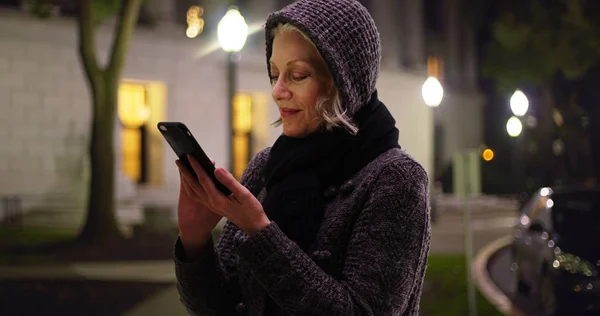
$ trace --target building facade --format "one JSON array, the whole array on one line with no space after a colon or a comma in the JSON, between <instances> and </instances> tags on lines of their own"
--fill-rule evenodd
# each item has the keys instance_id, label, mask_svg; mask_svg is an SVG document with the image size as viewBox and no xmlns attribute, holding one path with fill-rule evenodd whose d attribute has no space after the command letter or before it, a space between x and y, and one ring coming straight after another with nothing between
<instances>
[{"instance_id":1,"label":"building facade","mask_svg":"<svg viewBox=\"0 0 600 316\"><path fill-rule=\"evenodd\" d=\"M222 166L230 165L230 130L227 87L226 56L216 41L216 24L227 8L219 1L186 1L152 0L146 11L154 27L138 26L132 39L119 91L118 117L115 124L116 192L119 205L130 203L162 203L172 205L176 203L179 181L174 154L155 128L158 121L180 121L186 124L212 159ZM0 8L0 128L3 142L0 151L0 196L22 196L26 210L44 204L44 199L59 196L71 200L74 210L84 210L89 180L88 149L91 109L90 95L79 60L76 37L76 20L66 11L45 21L13 8ZM372 13L380 30L384 55L378 86L380 97L396 118L402 147L419 161L433 177L434 163L434 115L445 128L444 152L478 143L481 136L480 126L468 127L459 123L470 97L448 92L437 114L423 103L421 87L427 76L427 53L422 0L378 0L363 2ZM245 0L239 5L250 27L251 33L237 63L237 92L234 104L234 128L241 136L234 141L233 163L238 169L247 162L247 157L272 144L282 130L269 126L279 115L270 95L270 86L266 70L262 25L268 13L287 3L281 0ZM202 12L194 18L203 20L201 34L193 38L186 37L186 13L191 5L200 5ZM109 21L97 31L98 57L105 62L114 24Z\"/></svg>"}]
</instances>

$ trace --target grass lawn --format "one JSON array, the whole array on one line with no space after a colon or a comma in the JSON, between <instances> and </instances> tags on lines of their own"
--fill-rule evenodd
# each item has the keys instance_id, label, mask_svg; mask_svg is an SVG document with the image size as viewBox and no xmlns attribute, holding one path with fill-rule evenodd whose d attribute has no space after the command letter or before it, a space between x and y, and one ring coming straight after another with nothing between
<instances>
[{"instance_id":1,"label":"grass lawn","mask_svg":"<svg viewBox=\"0 0 600 316\"><path fill-rule=\"evenodd\" d=\"M74 238L76 235L76 231L40 229L23 229L8 227L6 228L0 228L0 246L5 245L12 245L19 244L28 245L44 243L50 243L64 241Z\"/></svg>"},{"instance_id":2,"label":"grass lawn","mask_svg":"<svg viewBox=\"0 0 600 316\"><path fill-rule=\"evenodd\" d=\"M172 260L172 254L173 246L177 236L173 231L159 232L149 232L141 231L135 236L105 243L87 243L76 239L78 232L73 230L32 229L4 228L0 227L0 265L84 262L89 261L117 261L140 260Z\"/></svg>"},{"instance_id":3,"label":"grass lawn","mask_svg":"<svg viewBox=\"0 0 600 316\"><path fill-rule=\"evenodd\" d=\"M425 283L422 296L420 309L423 316L461 316L468 315L468 302L466 270L466 263L463 255L430 255L426 272ZM503 315L492 305L476 290L476 302L478 315L493 316L498 316Z\"/></svg>"},{"instance_id":4,"label":"grass lawn","mask_svg":"<svg viewBox=\"0 0 600 316\"><path fill-rule=\"evenodd\" d=\"M16 255L14 249L18 249L22 247L29 247L41 244L62 242L73 239L76 235L75 231L40 229L23 229L8 227L2 227L0 230L0 265L5 264L38 264L52 262L55 260L47 253L29 253Z\"/></svg>"}]
</instances>

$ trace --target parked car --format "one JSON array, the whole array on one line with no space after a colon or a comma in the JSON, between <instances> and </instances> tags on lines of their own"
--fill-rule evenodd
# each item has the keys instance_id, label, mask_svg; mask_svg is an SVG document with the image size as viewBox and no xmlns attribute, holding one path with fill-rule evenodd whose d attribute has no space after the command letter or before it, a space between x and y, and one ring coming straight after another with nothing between
<instances>
[{"instance_id":1,"label":"parked car","mask_svg":"<svg viewBox=\"0 0 600 316\"><path fill-rule=\"evenodd\" d=\"M540 308L545 315L561 315L600 314L600 189L565 189L557 190L542 188L534 194L522 209L514 231L514 238L511 248L513 263L511 268L515 273L518 294L531 297L540 303Z\"/></svg>"}]
</instances>

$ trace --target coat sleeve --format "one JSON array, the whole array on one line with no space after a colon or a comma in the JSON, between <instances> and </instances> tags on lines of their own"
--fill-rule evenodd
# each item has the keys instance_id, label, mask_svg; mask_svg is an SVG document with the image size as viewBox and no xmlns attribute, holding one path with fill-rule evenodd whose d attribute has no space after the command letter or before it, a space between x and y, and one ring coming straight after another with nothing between
<instances>
[{"instance_id":1,"label":"coat sleeve","mask_svg":"<svg viewBox=\"0 0 600 316\"><path fill-rule=\"evenodd\" d=\"M252 268L253 274L281 308L290 316L305 315L349 316L356 315L401 315L404 311L418 309L419 302L431 235L429 221L427 175L420 165L412 163L407 166L403 164L390 164L378 175L368 201L355 222L348 247L341 278L336 280L321 269L294 243L285 236L274 222L261 232L246 240L239 246L240 259L246 261Z\"/></svg>"},{"instance_id":2,"label":"coat sleeve","mask_svg":"<svg viewBox=\"0 0 600 316\"><path fill-rule=\"evenodd\" d=\"M231 250L235 248L235 240L234 235L238 229L235 225L228 221L224 226L218 246L214 245L212 238L203 252L201 257L192 262L186 261L183 246L179 237L175 244L174 253L175 269L180 300L191 315L229 315L234 314L236 304L240 301L241 293L237 276L237 253ZM252 186L256 181L268 150L264 150L251 160L240 182L252 191Z\"/></svg>"}]
</instances>

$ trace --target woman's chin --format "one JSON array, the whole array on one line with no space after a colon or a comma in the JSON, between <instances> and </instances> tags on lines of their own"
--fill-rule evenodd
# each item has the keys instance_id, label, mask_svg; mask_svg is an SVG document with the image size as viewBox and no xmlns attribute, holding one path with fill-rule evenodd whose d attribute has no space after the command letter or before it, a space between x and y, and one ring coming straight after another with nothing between
<instances>
[{"instance_id":1,"label":"woman's chin","mask_svg":"<svg viewBox=\"0 0 600 316\"><path fill-rule=\"evenodd\" d=\"M300 128L297 126L290 124L286 125L284 122L283 127L283 134L288 137L295 138L303 138L307 136L306 133L306 129Z\"/></svg>"}]
</instances>

